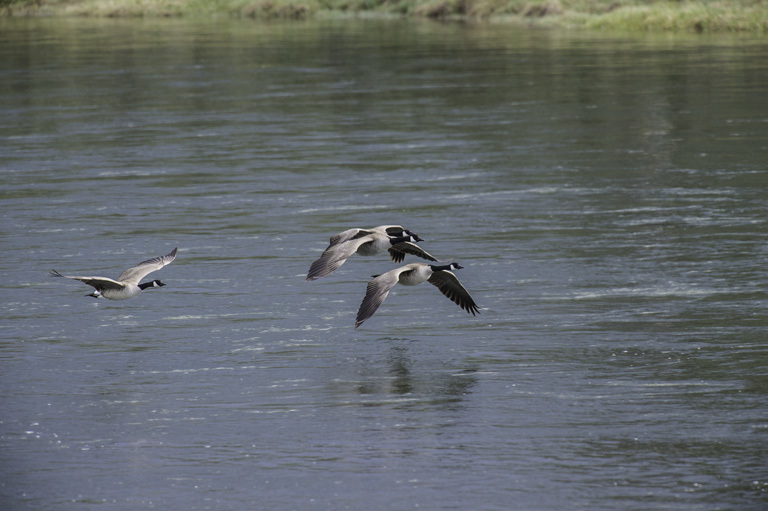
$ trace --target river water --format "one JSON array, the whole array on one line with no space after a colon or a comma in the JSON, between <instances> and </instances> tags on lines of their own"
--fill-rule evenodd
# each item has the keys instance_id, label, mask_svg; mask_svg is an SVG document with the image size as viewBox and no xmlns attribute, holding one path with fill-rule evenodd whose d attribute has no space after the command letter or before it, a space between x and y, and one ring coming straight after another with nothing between
<instances>
[{"instance_id":1,"label":"river water","mask_svg":"<svg viewBox=\"0 0 768 511\"><path fill-rule=\"evenodd\" d=\"M584 34L509 26L349 20L261 24L242 21L0 19L0 162L2 219L0 366L0 507L5 510L159 509L498 510L761 510L768 504L768 59L768 39L726 36ZM351 258L331 277L307 283L304 275L334 232L384 224L403 224L426 239L420 245L439 258L464 265L456 273L482 310L469 316L429 285L395 288L374 317L354 330L355 315L370 276L396 267L386 256ZM127 301L93 300L80 282L49 277L47 271L116 277L123 269L179 246L177 261L154 275L168 285Z\"/></svg>"}]
</instances>

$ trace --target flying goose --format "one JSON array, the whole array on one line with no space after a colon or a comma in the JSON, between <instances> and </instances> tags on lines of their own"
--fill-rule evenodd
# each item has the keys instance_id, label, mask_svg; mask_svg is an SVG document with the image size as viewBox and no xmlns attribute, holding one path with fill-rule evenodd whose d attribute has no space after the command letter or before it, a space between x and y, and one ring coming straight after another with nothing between
<instances>
[{"instance_id":1,"label":"flying goose","mask_svg":"<svg viewBox=\"0 0 768 511\"><path fill-rule=\"evenodd\" d=\"M96 298L102 297L107 299L116 300L128 299L137 296L145 289L152 287L161 287L166 285L159 280L139 284L140 280L147 275L160 269L169 264L175 259L178 248L174 248L170 253L141 262L136 266L123 271L116 280L104 277L69 276L63 275L56 270L51 270L50 274L57 277L62 277L77 280L95 288L95 291L87 295Z\"/></svg>"},{"instance_id":2,"label":"flying goose","mask_svg":"<svg viewBox=\"0 0 768 511\"><path fill-rule=\"evenodd\" d=\"M329 275L337 269L351 256L356 253L365 256L375 255L387 249L393 262L403 262L406 253L432 261L438 260L414 243L424 240L418 235L400 226L381 226L370 229L350 229L334 235L330 239L330 243L319 259L313 262L306 277L307 281L316 280Z\"/></svg>"},{"instance_id":3,"label":"flying goose","mask_svg":"<svg viewBox=\"0 0 768 511\"><path fill-rule=\"evenodd\" d=\"M328 248L352 239L368 235L375 232L387 235L387 236L398 237L407 235L416 234L398 225L384 225L368 229L353 228L331 236Z\"/></svg>"},{"instance_id":4,"label":"flying goose","mask_svg":"<svg viewBox=\"0 0 768 511\"><path fill-rule=\"evenodd\" d=\"M479 312L479 308L470 295L451 270L464 268L456 262L445 265L432 265L424 263L411 263L374 277L367 285L366 294L360 306L356 319L355 328L359 327L362 323L373 315L386 298L393 287L398 283L408 286L415 286L426 281L434 285L447 297L468 313L474 315Z\"/></svg>"}]
</instances>

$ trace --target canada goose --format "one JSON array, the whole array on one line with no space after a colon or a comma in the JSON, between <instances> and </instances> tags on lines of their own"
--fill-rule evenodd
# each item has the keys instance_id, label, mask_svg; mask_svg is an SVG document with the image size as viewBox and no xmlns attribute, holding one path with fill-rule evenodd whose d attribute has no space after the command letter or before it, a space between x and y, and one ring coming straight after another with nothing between
<instances>
[{"instance_id":1,"label":"canada goose","mask_svg":"<svg viewBox=\"0 0 768 511\"><path fill-rule=\"evenodd\" d=\"M414 243L424 240L416 234L399 226L381 226L370 229L352 229L336 234L330 238L330 243L319 259L313 262L306 277L307 281L316 280L329 275L337 269L351 256L356 253L365 256L375 255L387 249L393 262L403 262L406 253L432 261L438 260Z\"/></svg>"},{"instance_id":2,"label":"canada goose","mask_svg":"<svg viewBox=\"0 0 768 511\"><path fill-rule=\"evenodd\" d=\"M140 280L147 275L160 269L169 264L175 259L178 248L174 248L170 253L141 262L136 266L123 271L116 280L104 277L69 276L63 275L56 270L51 270L50 274L57 277L63 277L80 281L96 289L93 293L86 295L96 298L102 297L113 300L119 300L131 298L137 296L145 289L152 287L161 287L166 285L159 280L139 284Z\"/></svg>"},{"instance_id":3,"label":"canada goose","mask_svg":"<svg viewBox=\"0 0 768 511\"><path fill-rule=\"evenodd\" d=\"M416 234L398 225L384 225L368 229L353 228L331 236L328 248L352 239L369 235L375 232L394 237L398 237Z\"/></svg>"},{"instance_id":4,"label":"canada goose","mask_svg":"<svg viewBox=\"0 0 768 511\"><path fill-rule=\"evenodd\" d=\"M432 265L424 263L411 263L374 277L367 285L366 294L357 313L355 328L359 327L363 322L371 317L386 298L393 287L398 283L408 286L415 286L426 281L434 285L447 297L467 312L473 315L479 312L479 308L470 295L451 270L464 268L456 262L445 265Z\"/></svg>"}]
</instances>

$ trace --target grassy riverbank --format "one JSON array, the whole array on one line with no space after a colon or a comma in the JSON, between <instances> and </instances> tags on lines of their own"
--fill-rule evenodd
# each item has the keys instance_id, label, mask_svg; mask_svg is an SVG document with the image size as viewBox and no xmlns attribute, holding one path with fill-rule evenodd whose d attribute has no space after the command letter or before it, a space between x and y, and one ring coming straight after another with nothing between
<instances>
[{"instance_id":1,"label":"grassy riverbank","mask_svg":"<svg viewBox=\"0 0 768 511\"><path fill-rule=\"evenodd\" d=\"M516 22L597 29L657 31L685 31L708 32L724 31L768 33L768 0L0 0L0 12L8 16L95 16L99 17L166 16L204 17L217 16L267 18L303 18L321 16L352 15L405 16L441 19L462 19L475 21Z\"/></svg>"}]
</instances>

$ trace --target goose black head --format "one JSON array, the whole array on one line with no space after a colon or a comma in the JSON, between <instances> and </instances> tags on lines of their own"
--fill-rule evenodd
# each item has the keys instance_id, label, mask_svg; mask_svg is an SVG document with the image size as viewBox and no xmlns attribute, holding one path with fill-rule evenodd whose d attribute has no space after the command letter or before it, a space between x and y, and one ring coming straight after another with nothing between
<instances>
[{"instance_id":1,"label":"goose black head","mask_svg":"<svg viewBox=\"0 0 768 511\"><path fill-rule=\"evenodd\" d=\"M155 280L148 282L140 284L139 285L140 290L144 290L151 287L162 287L166 285L159 280Z\"/></svg>"},{"instance_id":2,"label":"goose black head","mask_svg":"<svg viewBox=\"0 0 768 511\"><path fill-rule=\"evenodd\" d=\"M403 232L403 236L406 237L411 237L410 241L415 242L425 241L424 240L424 239L419 236L415 233L404 228Z\"/></svg>"},{"instance_id":3,"label":"goose black head","mask_svg":"<svg viewBox=\"0 0 768 511\"><path fill-rule=\"evenodd\" d=\"M389 236L389 242L393 245L400 243L408 242L415 243L424 240L418 236L412 233L407 235L405 230L402 236Z\"/></svg>"},{"instance_id":4,"label":"goose black head","mask_svg":"<svg viewBox=\"0 0 768 511\"><path fill-rule=\"evenodd\" d=\"M460 264L453 262L448 263L450 264L440 265L430 265L433 272L440 271L449 271L464 268Z\"/></svg>"}]
</instances>

